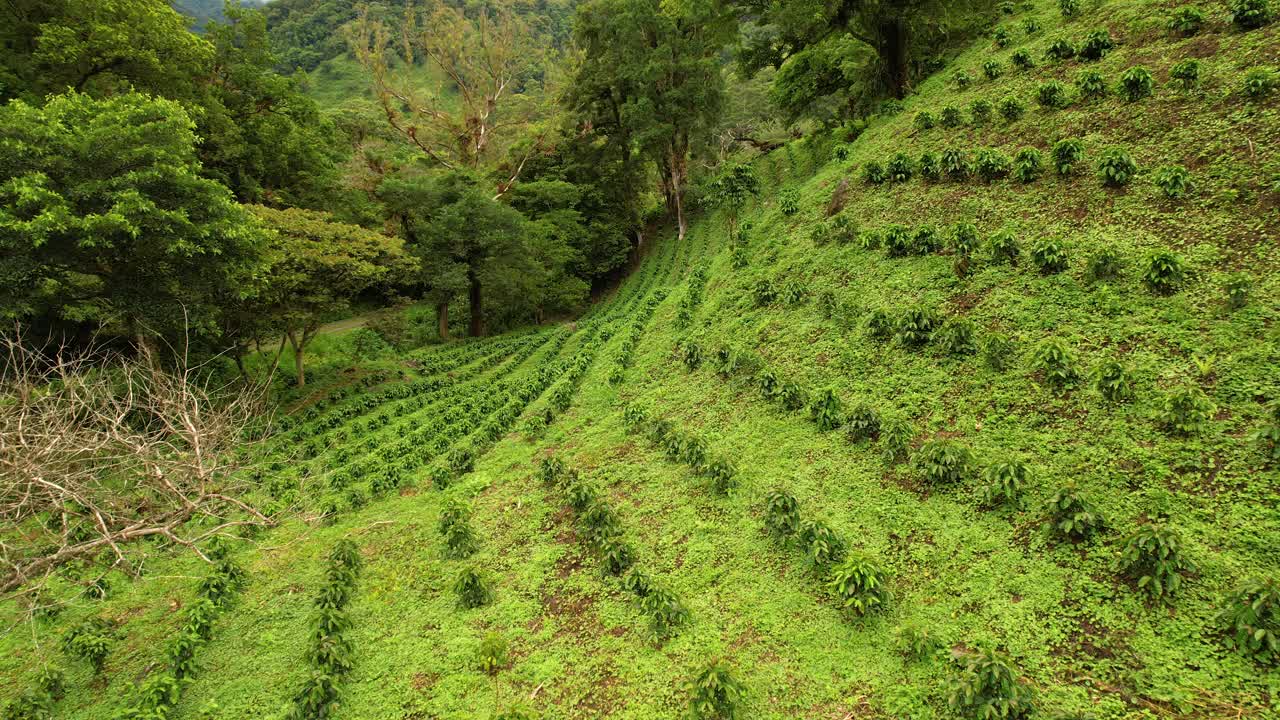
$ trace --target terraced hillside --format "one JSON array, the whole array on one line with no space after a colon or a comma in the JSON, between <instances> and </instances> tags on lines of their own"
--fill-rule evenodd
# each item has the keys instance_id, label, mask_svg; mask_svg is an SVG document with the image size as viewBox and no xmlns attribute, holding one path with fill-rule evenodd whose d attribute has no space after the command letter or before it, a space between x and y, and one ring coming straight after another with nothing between
<instances>
[{"instance_id":1,"label":"terraced hillside","mask_svg":"<svg viewBox=\"0 0 1280 720\"><path fill-rule=\"evenodd\" d=\"M699 693L741 688L741 718L979 718L985 700L1007 700L1006 714L1098 718L1260 718L1277 716L1276 640L1280 627L1280 416L1280 254L1280 91L1261 89L1280 63L1280 31L1233 26L1226 7L1208 4L1194 34L1168 28L1177 5L1119 0L1095 7L1039 2L1010 8L999 29L853 138L809 137L752 162L765 190L733 223L722 212L702 216L684 242L660 240L616 294L578 322L414 353L395 372L375 371L307 391L270 441L262 484L285 519L280 527L226 548L214 566L177 558L133 581L114 576L100 601L69 580L53 594L66 607L25 623L30 597L4 603L0 695L7 701L39 687L45 668L66 674L57 718L101 718L164 704L176 718L511 718L677 718Z\"/></svg>"}]
</instances>

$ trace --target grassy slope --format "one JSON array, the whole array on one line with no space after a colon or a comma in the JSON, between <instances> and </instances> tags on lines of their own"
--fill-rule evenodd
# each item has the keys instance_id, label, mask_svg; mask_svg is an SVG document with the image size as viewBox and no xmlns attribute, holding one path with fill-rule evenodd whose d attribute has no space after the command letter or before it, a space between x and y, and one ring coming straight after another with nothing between
<instances>
[{"instance_id":1,"label":"grassy slope","mask_svg":"<svg viewBox=\"0 0 1280 720\"><path fill-rule=\"evenodd\" d=\"M1236 91L1245 68L1278 60L1277 30L1230 33L1218 6L1203 37L1171 40L1153 3L1114 2L1067 24L1044 2L1033 11L1044 30L1000 52L983 42L956 61L978 79L982 61L1026 45L1039 61L1049 41L1106 25L1122 46L1097 66L1113 84L1122 68L1141 62L1158 77L1157 96L1132 106L1114 98L1051 112L1034 109L1034 86L1049 75L1073 79L1081 65L1047 66L956 91L945 75L928 80L899 116L879 121L853 145L849 160L811 168L803 144L760 161L768 193L748 214L755 223L748 269L731 269L722 217L698 222L684 248L663 243L619 297L678 281L688 266L704 264L711 278L691 332L674 327L679 288L657 309L621 386L606 383L624 322L588 372L572 408L536 439L510 435L444 494L419 485L319 528L292 521L240 555L253 580L199 656L204 669L185 693L178 717L273 717L300 682L311 599L327 549L341 536L355 537L368 561L353 608L357 657L337 718L478 717L521 700L549 717L674 718L683 703L682 681L709 657L726 657L749 688L747 716L755 718L941 717L944 663L906 663L894 647L893 630L907 622L925 626L949 645L997 644L1015 658L1051 710L1090 710L1102 718L1263 716L1274 711L1277 677L1226 651L1211 624L1218 596L1244 576L1275 572L1280 560L1277 476L1242 439L1262 416L1260 400L1277 395L1277 210L1270 184L1277 165L1278 100L1246 106ZM948 256L896 259L850 246L814 247L808 236L838 182L869 160L950 147L1048 145L1064 134L1083 136L1091 159L1107 144L1127 144L1145 172L1126 191L1103 190L1091 174L1073 180L866 187L853 180L848 210L863 226L976 221L983 236L1006 224L1027 244L1045 233L1065 236L1073 259L1069 273L1049 277L981 262L971 279L955 280ZM706 369L688 372L672 353L677 341L693 337L708 349L726 345L751 353L811 391L833 386L848 406L859 399L912 420L919 441L944 432L969 444L981 462L1022 456L1034 469L1027 512L979 510L974 485L929 489L911 464L885 468L874 445L855 445L761 399L744 374L726 381ZM155 661L202 569L178 558L100 603L78 602L58 622L8 633L0 642L0 696L25 688L42 658L64 664L53 640L72 620L98 614L124 621L102 679L73 663L69 696L59 707L70 718L103 718ZM689 605L694 620L664 645L653 645L633 604L576 539L570 515L536 478L536 460L554 452L606 485L643 566ZM854 622L837 609L796 553L777 547L761 530L761 497L778 485L796 494L805 515L822 518L893 572L894 604L884 615ZM967 315L985 332L997 329L1015 338L1018 358L1009 372L867 339L861 325L869 308L901 309L916 303ZM1145 518L1165 518L1181 530L1198 568L1171 607L1149 607L1111 570L1119 539ZM726 500L622 425L620 406L636 402L706 440L739 467L742 488ZM1048 336L1068 340L1088 370L1106 357L1123 357L1137 371L1137 401L1116 407L1085 388L1060 397L1040 386L1029 368L1031 349ZM435 523L446 496L470 497L482 548L474 561L495 582L496 602L475 612L456 610L450 585L464 562L444 558ZM1043 500L1064 480L1074 479L1112 521L1101 540L1077 546L1050 543L1038 530ZM1033 109L1017 124L915 133L913 111L1017 94ZM1200 384L1221 408L1210 432L1190 440L1170 437L1152 422L1162 390L1185 383ZM1152 297L1136 280L1145 253L1164 246L1177 248L1198 270L1189 288L1168 298ZM1192 168L1198 191L1180 204L1159 200L1149 170L1171 161ZM811 295L796 306L756 308L750 290L764 278L802 281ZM1085 257L1102 246L1117 248L1129 261L1122 280L1096 286L1081 280ZM489 631L513 642L513 661L493 679L473 669L475 650ZM1222 275L1247 269L1258 283L1252 306L1231 314L1222 308ZM1191 53L1203 57L1204 91L1184 94L1165 82L1169 65ZM790 219L777 212L775 191L786 184L801 191L801 211ZM813 296L834 289L843 309L832 320L821 318ZM1217 355L1213 374L1201 378L1192 357Z\"/></svg>"}]
</instances>

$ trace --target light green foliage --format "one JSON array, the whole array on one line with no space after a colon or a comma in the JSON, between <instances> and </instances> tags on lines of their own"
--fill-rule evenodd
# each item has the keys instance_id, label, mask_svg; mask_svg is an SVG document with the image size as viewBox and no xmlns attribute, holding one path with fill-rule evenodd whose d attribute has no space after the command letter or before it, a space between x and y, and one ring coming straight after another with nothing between
<instances>
[{"instance_id":1,"label":"light green foliage","mask_svg":"<svg viewBox=\"0 0 1280 720\"><path fill-rule=\"evenodd\" d=\"M972 170L967 153L962 150L954 148L948 148L943 151L941 159L943 172L954 181L959 181L968 177Z\"/></svg>"},{"instance_id":2,"label":"light green foliage","mask_svg":"<svg viewBox=\"0 0 1280 720\"><path fill-rule=\"evenodd\" d=\"M881 419L879 440L882 448L882 457L885 462L891 464L905 459L915 434L914 429L906 418L895 415L889 415Z\"/></svg>"},{"instance_id":3,"label":"light green foliage","mask_svg":"<svg viewBox=\"0 0 1280 720\"><path fill-rule=\"evenodd\" d=\"M851 442L855 442L876 437L880 431L880 420L878 412L871 405L861 402L854 405L845 418L845 423L844 427L847 437Z\"/></svg>"},{"instance_id":4,"label":"light green foliage","mask_svg":"<svg viewBox=\"0 0 1280 720\"><path fill-rule=\"evenodd\" d=\"M1032 689L1022 682L1008 658L990 649L983 649L969 654L957 654L953 661L955 666L948 684L948 706L961 717L988 720L996 718L1015 720L1029 716L1034 710ZM1062 0L1074 4L1077 0Z\"/></svg>"},{"instance_id":5,"label":"light green foliage","mask_svg":"<svg viewBox=\"0 0 1280 720\"><path fill-rule=\"evenodd\" d=\"M1200 77L1200 70L1201 66L1199 61L1192 58L1188 58L1175 63L1170 69L1170 78L1179 81L1184 89L1191 89L1198 85Z\"/></svg>"},{"instance_id":6,"label":"light green foliage","mask_svg":"<svg viewBox=\"0 0 1280 720\"><path fill-rule=\"evenodd\" d=\"M1160 168L1156 171L1154 179L1156 184L1167 199L1182 199L1194 190L1194 185L1186 168L1180 165L1168 165Z\"/></svg>"},{"instance_id":7,"label":"light green foliage","mask_svg":"<svg viewBox=\"0 0 1280 720\"><path fill-rule=\"evenodd\" d=\"M62 639L62 647L65 653L75 658L87 661L96 673L101 672L110 647L110 639L111 625L106 621L95 618L78 626L66 634Z\"/></svg>"},{"instance_id":8,"label":"light green foliage","mask_svg":"<svg viewBox=\"0 0 1280 720\"><path fill-rule=\"evenodd\" d=\"M1089 69L1081 71L1077 78L1076 84L1079 89L1081 98L1098 98L1107 95L1107 85L1105 79L1100 71Z\"/></svg>"},{"instance_id":9,"label":"light green foliage","mask_svg":"<svg viewBox=\"0 0 1280 720\"><path fill-rule=\"evenodd\" d=\"M478 546L477 539L470 523L470 509L464 504L456 500L450 499L440 513L439 530L448 556L454 558L465 558L474 553Z\"/></svg>"},{"instance_id":10,"label":"light green foliage","mask_svg":"<svg viewBox=\"0 0 1280 720\"><path fill-rule=\"evenodd\" d=\"M1041 343L1036 349L1032 366L1041 373L1046 384L1058 391L1063 391L1075 386L1080 380L1079 362L1074 352L1062 340L1050 338Z\"/></svg>"},{"instance_id":11,"label":"light green foliage","mask_svg":"<svg viewBox=\"0 0 1280 720\"><path fill-rule=\"evenodd\" d=\"M641 596L639 601L641 612L649 618L651 634L656 641L669 637L674 630L689 622L691 615L687 608L671 591L664 587L653 585Z\"/></svg>"},{"instance_id":12,"label":"light green foliage","mask_svg":"<svg viewBox=\"0 0 1280 720\"><path fill-rule=\"evenodd\" d=\"M1048 275L1064 272L1068 268L1069 258L1065 243L1060 238L1052 237L1043 237L1036 240L1031 247L1030 253L1032 261L1041 274Z\"/></svg>"},{"instance_id":13,"label":"light green foliage","mask_svg":"<svg viewBox=\"0 0 1280 720\"><path fill-rule=\"evenodd\" d=\"M781 192L778 201L780 210L784 215L791 216L798 212L800 199L798 191L792 187Z\"/></svg>"},{"instance_id":14,"label":"light green foliage","mask_svg":"<svg viewBox=\"0 0 1280 720\"><path fill-rule=\"evenodd\" d=\"M833 566L843 561L847 553L845 542L829 525L819 520L803 520L796 535L796 545L805 553L806 559L811 568L821 575L826 573Z\"/></svg>"},{"instance_id":15,"label":"light green foliage","mask_svg":"<svg viewBox=\"0 0 1280 720\"><path fill-rule=\"evenodd\" d=\"M789 540L799 532L801 520L798 504L794 496L784 490L774 489L767 494L765 500L765 524L771 534L785 541Z\"/></svg>"},{"instance_id":16,"label":"light green foliage","mask_svg":"<svg viewBox=\"0 0 1280 720\"><path fill-rule=\"evenodd\" d=\"M1104 186L1115 188L1122 187L1128 184L1138 172L1138 166L1128 151L1121 147L1111 147L1103 151L1097 163L1097 172Z\"/></svg>"},{"instance_id":17,"label":"light green foliage","mask_svg":"<svg viewBox=\"0 0 1280 720\"><path fill-rule=\"evenodd\" d=\"M953 356L964 356L971 355L977 351L976 330L974 323L966 317L954 317L947 320L933 335L933 339L942 353Z\"/></svg>"},{"instance_id":18,"label":"light green foliage","mask_svg":"<svg viewBox=\"0 0 1280 720\"><path fill-rule=\"evenodd\" d=\"M1024 493L1028 480L1028 468L1024 462L1017 461L999 462L988 466L983 473L983 485L980 496L982 504L991 507L1006 506L1021 507Z\"/></svg>"},{"instance_id":19,"label":"light green foliage","mask_svg":"<svg viewBox=\"0 0 1280 720\"><path fill-rule=\"evenodd\" d=\"M1007 27L1001 26L995 29L992 34L993 39L998 47L1004 48L1011 44L1013 39L1011 31Z\"/></svg>"},{"instance_id":20,"label":"light green foliage","mask_svg":"<svg viewBox=\"0 0 1280 720\"><path fill-rule=\"evenodd\" d=\"M1089 539L1105 527L1105 523L1103 517L1090 501L1083 497L1072 482L1062 487L1051 496L1047 504L1046 511L1047 516L1046 527L1050 533L1064 539L1078 541Z\"/></svg>"},{"instance_id":21,"label":"light green foliage","mask_svg":"<svg viewBox=\"0 0 1280 720\"><path fill-rule=\"evenodd\" d=\"M1025 105L1017 98L1013 96L1007 96L1000 101L999 110L1002 117L1008 122L1014 122L1021 118L1025 113Z\"/></svg>"},{"instance_id":22,"label":"light green foliage","mask_svg":"<svg viewBox=\"0 0 1280 720\"><path fill-rule=\"evenodd\" d=\"M509 662L508 653L509 642L498 633L487 633L478 648L476 663L479 670L490 675L495 674Z\"/></svg>"},{"instance_id":23,"label":"light green foliage","mask_svg":"<svg viewBox=\"0 0 1280 720\"><path fill-rule=\"evenodd\" d=\"M1121 74L1118 89L1121 95L1131 102L1135 102L1144 98L1151 96L1154 90L1154 79L1148 69L1139 65L1128 69Z\"/></svg>"},{"instance_id":24,"label":"light green foliage","mask_svg":"<svg viewBox=\"0 0 1280 720\"><path fill-rule=\"evenodd\" d=\"M1161 295L1168 295L1181 289L1186 282L1189 274L1186 261L1179 255L1169 251L1157 251L1149 257L1141 279L1151 292Z\"/></svg>"},{"instance_id":25,"label":"light green foliage","mask_svg":"<svg viewBox=\"0 0 1280 720\"><path fill-rule=\"evenodd\" d=\"M936 227L930 224L918 226L910 239L910 253L918 255L926 255L938 251L942 245L942 239Z\"/></svg>"},{"instance_id":26,"label":"light green foliage","mask_svg":"<svg viewBox=\"0 0 1280 720\"><path fill-rule=\"evenodd\" d=\"M851 556L842 563L833 569L827 581L827 586L835 595L844 608L858 617L883 609L888 603L891 596L887 586L887 573L876 563L867 557Z\"/></svg>"},{"instance_id":27,"label":"light green foliage","mask_svg":"<svg viewBox=\"0 0 1280 720\"><path fill-rule=\"evenodd\" d=\"M1058 38L1050 44L1045 53L1046 58L1055 61L1061 61L1071 59L1076 55L1077 49L1074 44L1064 38Z\"/></svg>"},{"instance_id":28,"label":"light green foliage","mask_svg":"<svg viewBox=\"0 0 1280 720\"><path fill-rule=\"evenodd\" d=\"M962 89L967 89L972 83L972 78L968 72L963 70L959 70L953 76L953 80L957 88Z\"/></svg>"},{"instance_id":29,"label":"light green foliage","mask_svg":"<svg viewBox=\"0 0 1280 720\"><path fill-rule=\"evenodd\" d=\"M974 458L970 450L956 441L948 439L936 439L925 442L921 447L916 457L916 461L926 481L936 485L952 485L967 479L973 472Z\"/></svg>"},{"instance_id":30,"label":"light green foliage","mask_svg":"<svg viewBox=\"0 0 1280 720\"><path fill-rule=\"evenodd\" d=\"M1158 413L1158 421L1171 433L1182 436L1200 435L1210 429L1213 415L1216 411L1216 407L1203 391L1194 386L1184 386L1166 393Z\"/></svg>"},{"instance_id":31,"label":"light green foliage","mask_svg":"<svg viewBox=\"0 0 1280 720\"><path fill-rule=\"evenodd\" d=\"M1067 92L1067 86L1058 80L1050 80L1039 85L1036 94L1037 102L1046 109L1059 109L1067 106L1070 102Z\"/></svg>"},{"instance_id":32,"label":"light green foliage","mask_svg":"<svg viewBox=\"0 0 1280 720\"><path fill-rule=\"evenodd\" d=\"M842 404L836 392L830 388L826 388L817 394L810 406L810 413L812 419L821 431L826 432L837 429L844 424Z\"/></svg>"},{"instance_id":33,"label":"light green foliage","mask_svg":"<svg viewBox=\"0 0 1280 720\"><path fill-rule=\"evenodd\" d=\"M1235 273L1227 279L1224 287L1227 299L1228 309L1237 310L1248 304L1253 286L1252 278L1247 273Z\"/></svg>"},{"instance_id":34,"label":"light green foliage","mask_svg":"<svg viewBox=\"0 0 1280 720\"><path fill-rule=\"evenodd\" d=\"M1134 398L1132 371L1124 364L1116 360L1108 360L1100 364L1093 373L1094 387L1106 399L1113 402L1128 402Z\"/></svg>"},{"instance_id":35,"label":"light green foliage","mask_svg":"<svg viewBox=\"0 0 1280 720\"><path fill-rule=\"evenodd\" d=\"M1276 73L1271 68L1265 67L1251 68L1246 74L1243 83L1243 88L1245 95L1252 99L1257 100L1263 99L1273 91L1277 85Z\"/></svg>"},{"instance_id":36,"label":"light green foliage","mask_svg":"<svg viewBox=\"0 0 1280 720\"><path fill-rule=\"evenodd\" d=\"M1196 35L1202 28L1205 18L1203 11L1198 6L1190 5L1186 5L1176 8L1170 18L1168 26L1171 31L1186 36Z\"/></svg>"},{"instance_id":37,"label":"light green foliage","mask_svg":"<svg viewBox=\"0 0 1280 720\"><path fill-rule=\"evenodd\" d=\"M702 668L686 683L685 691L688 696L690 720L735 720L742 716L742 702L746 693L746 687L733 676L728 667L720 662L714 662Z\"/></svg>"},{"instance_id":38,"label":"light green foliage","mask_svg":"<svg viewBox=\"0 0 1280 720\"><path fill-rule=\"evenodd\" d=\"M938 653L942 646L942 642L930 632L928 628L916 625L904 625L896 630L895 637L899 651L908 658L918 661L928 660Z\"/></svg>"},{"instance_id":39,"label":"light green foliage","mask_svg":"<svg viewBox=\"0 0 1280 720\"><path fill-rule=\"evenodd\" d=\"M1227 641L1238 653L1252 658L1260 663L1269 664L1280 658L1280 582L1271 578L1246 581L1224 597L1218 621L1227 633Z\"/></svg>"},{"instance_id":40,"label":"light green foliage","mask_svg":"<svg viewBox=\"0 0 1280 720\"><path fill-rule=\"evenodd\" d=\"M1184 558L1182 538L1174 529L1150 525L1144 525L1124 540L1117 564L1120 571L1135 581L1139 590L1144 591L1156 600L1164 600L1177 593L1182 583L1182 573L1191 569L1191 564Z\"/></svg>"}]
</instances>

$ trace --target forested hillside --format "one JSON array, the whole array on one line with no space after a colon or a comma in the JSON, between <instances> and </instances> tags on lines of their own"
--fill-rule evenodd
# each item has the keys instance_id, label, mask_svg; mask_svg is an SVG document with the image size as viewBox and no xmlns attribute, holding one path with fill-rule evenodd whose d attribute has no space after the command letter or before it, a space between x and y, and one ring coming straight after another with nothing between
<instances>
[{"instance_id":1,"label":"forested hillside","mask_svg":"<svg viewBox=\"0 0 1280 720\"><path fill-rule=\"evenodd\" d=\"M373 5L277 0L263 13L235 8L198 38L162 3L118 0L124 12L63 0L58 7L23 6L6 38L0 130L0 308L10 323L0 383L0 707L14 719L801 718L1138 720L1280 718L1280 92L1280 29L1266 0L1174 5L1153 0L906 3L600 0L561 4L443 3Z\"/></svg>"}]
</instances>

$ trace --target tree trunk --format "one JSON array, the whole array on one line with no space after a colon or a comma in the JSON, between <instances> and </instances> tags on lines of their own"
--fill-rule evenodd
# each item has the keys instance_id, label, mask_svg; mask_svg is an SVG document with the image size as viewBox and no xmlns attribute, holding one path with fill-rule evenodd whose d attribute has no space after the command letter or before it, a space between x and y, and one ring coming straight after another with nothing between
<instances>
[{"instance_id":1,"label":"tree trunk","mask_svg":"<svg viewBox=\"0 0 1280 720\"><path fill-rule=\"evenodd\" d=\"M473 270L468 270L468 277L470 282L469 293L470 323L469 334L473 337L479 337L485 334L485 326L483 308L482 285L477 273Z\"/></svg>"},{"instance_id":2,"label":"tree trunk","mask_svg":"<svg viewBox=\"0 0 1280 720\"><path fill-rule=\"evenodd\" d=\"M683 183L686 158L675 142L669 145L668 173L667 188L669 194L668 200L674 213L678 229L678 240L682 241L686 235L687 227L683 211Z\"/></svg>"},{"instance_id":3,"label":"tree trunk","mask_svg":"<svg viewBox=\"0 0 1280 720\"><path fill-rule=\"evenodd\" d=\"M302 330L301 336L297 335L293 329L287 330L287 337L291 346L294 351L294 360L297 386L300 388L305 386L304 357L304 348L306 341L306 330Z\"/></svg>"},{"instance_id":4,"label":"tree trunk","mask_svg":"<svg viewBox=\"0 0 1280 720\"><path fill-rule=\"evenodd\" d=\"M449 304L447 301L437 302L436 307L438 327L438 334L441 340L445 341L449 340L449 315L448 317Z\"/></svg>"},{"instance_id":5,"label":"tree trunk","mask_svg":"<svg viewBox=\"0 0 1280 720\"><path fill-rule=\"evenodd\" d=\"M905 24L900 17L895 17L882 22L880 30L880 45L879 52L883 68L883 81L887 90L894 98L905 98L908 82L908 42Z\"/></svg>"},{"instance_id":6,"label":"tree trunk","mask_svg":"<svg viewBox=\"0 0 1280 720\"><path fill-rule=\"evenodd\" d=\"M233 350L235 362L242 379L247 382L250 379L244 362L244 346L237 344Z\"/></svg>"}]
</instances>

